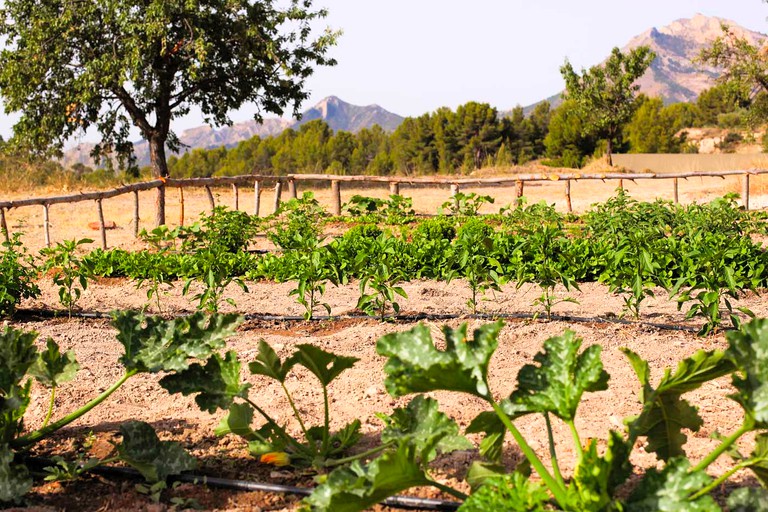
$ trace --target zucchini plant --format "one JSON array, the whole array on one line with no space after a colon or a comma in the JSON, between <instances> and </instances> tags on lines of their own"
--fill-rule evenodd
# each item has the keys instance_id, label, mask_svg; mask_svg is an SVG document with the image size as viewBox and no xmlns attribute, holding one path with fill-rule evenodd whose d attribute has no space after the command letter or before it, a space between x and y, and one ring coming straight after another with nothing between
<instances>
[{"instance_id":1,"label":"zucchini plant","mask_svg":"<svg viewBox=\"0 0 768 512\"><path fill-rule=\"evenodd\" d=\"M118 312L113 315L113 325L118 331L117 338L124 348L124 353L118 360L125 369L120 379L84 405L55 419L55 394L60 385L74 378L79 368L73 351L63 352L53 340L47 339L45 351L39 351L34 344L38 334L7 327L0 333L0 502L16 502L32 487L32 479L22 457L36 444L83 416L104 402L131 377L141 373L177 372L189 368L191 358L208 357L214 350L221 349L240 321L236 315L207 317L201 313L169 321L132 312ZM159 442L150 426L135 421L122 426L123 442L118 447L118 458L136 468L151 482L164 481L168 475L194 468L195 462L177 443ZM24 416L32 401L31 387L34 379L50 391L45 417L40 425L25 425ZM82 467L67 463L62 459L48 473L76 476L83 471ZM118 459L109 458L101 461L88 460L87 469Z\"/></svg>"},{"instance_id":2,"label":"zucchini plant","mask_svg":"<svg viewBox=\"0 0 768 512\"><path fill-rule=\"evenodd\" d=\"M574 422L584 393L608 390L609 376L602 364L599 344L582 349L582 342L571 330L545 341L543 350L518 372L516 389L506 398L497 399L488 380L488 366L498 344L501 322L482 326L468 339L466 324L457 329L444 327L445 343L437 347L427 326L421 324L408 332L388 334L377 342L377 352L387 358L385 388L394 396L445 391L465 393L486 402L490 409L477 415L466 431L485 434L479 450L485 461L475 461L466 477L476 490L459 510L533 510L594 511L623 510L628 512L693 510L710 512L721 510L711 494L740 469L751 469L763 487L768 485L768 388L768 320L755 319L740 330L727 332L727 350L699 351L679 362L675 369L666 369L654 385L648 362L627 348L623 350L640 383L638 414L625 420L625 429L609 431L604 442L583 437ZM430 458L403 442L386 447L380 455L365 464L335 469L304 503L313 510L363 510L381 499L416 485L433 485L423 469ZM697 461L685 456L686 431L698 432L704 424L695 406L684 396L708 382L729 375L735 392L726 396L739 404L744 411L743 424L731 433L721 436L715 449ZM542 415L548 431L548 457L542 459L516 425L517 418L533 414ZM571 434L576 459L572 475L563 475L552 431L552 421L564 422ZM727 498L730 510L762 510L768 493L764 488L734 492ZM634 471L631 456L640 439L645 441L643 449L659 458L659 467L646 468L628 494L624 486ZM510 475L500 463L506 433L510 433L527 461ZM730 469L710 477L713 462L728 454L734 460ZM744 456L738 445L749 433L756 435L753 451ZM526 467L537 473L540 483L530 481ZM431 432L430 423L421 418L418 425Z\"/></svg>"}]
</instances>

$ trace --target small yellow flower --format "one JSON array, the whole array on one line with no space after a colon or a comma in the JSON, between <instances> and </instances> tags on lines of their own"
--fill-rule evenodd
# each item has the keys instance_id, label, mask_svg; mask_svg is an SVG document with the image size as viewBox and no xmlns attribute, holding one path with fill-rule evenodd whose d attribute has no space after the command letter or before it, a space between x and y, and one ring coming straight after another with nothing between
<instances>
[{"instance_id":1,"label":"small yellow flower","mask_svg":"<svg viewBox=\"0 0 768 512\"><path fill-rule=\"evenodd\" d=\"M260 460L261 463L269 464L280 467L286 466L290 464L290 458L288 454L284 452L270 452L265 454L261 455Z\"/></svg>"}]
</instances>

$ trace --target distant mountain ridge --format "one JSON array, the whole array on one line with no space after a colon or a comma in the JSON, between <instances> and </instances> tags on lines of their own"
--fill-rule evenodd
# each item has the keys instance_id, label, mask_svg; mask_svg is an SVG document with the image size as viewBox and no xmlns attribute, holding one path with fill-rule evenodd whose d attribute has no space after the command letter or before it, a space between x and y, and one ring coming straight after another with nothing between
<instances>
[{"instance_id":1,"label":"distant mountain ridge","mask_svg":"<svg viewBox=\"0 0 768 512\"><path fill-rule=\"evenodd\" d=\"M252 120L215 129L206 125L184 130L179 137L183 145L181 153L197 148L210 149L221 147L232 147L241 141L257 136L262 137L275 136L290 128L296 129L303 124L313 120L322 119L335 131L341 130L356 133L363 129L378 125L386 131L394 131L405 118L388 111L378 105L359 106L348 103L334 96L329 96L304 112L301 120L278 118L268 118L260 123ZM81 143L64 153L61 164L68 166L78 163L94 166L90 154L94 145L90 143ZM149 165L149 154L147 141L134 142L134 151L140 166Z\"/></svg>"},{"instance_id":2,"label":"distant mountain ridge","mask_svg":"<svg viewBox=\"0 0 768 512\"><path fill-rule=\"evenodd\" d=\"M701 92L713 86L718 75L717 69L699 65L696 61L701 51L710 45L712 41L722 34L721 25L728 25L736 36L745 38L753 44L765 41L768 36L745 28L732 21L726 19L697 14L691 18L678 19L667 25L660 28L653 27L634 37L621 50L626 52L639 46L649 46L657 55L649 70L638 82L640 91L650 96L660 96L666 104L695 101ZM561 102L560 93L541 101L549 101L555 106ZM524 108L527 114L536 104Z\"/></svg>"}]
</instances>

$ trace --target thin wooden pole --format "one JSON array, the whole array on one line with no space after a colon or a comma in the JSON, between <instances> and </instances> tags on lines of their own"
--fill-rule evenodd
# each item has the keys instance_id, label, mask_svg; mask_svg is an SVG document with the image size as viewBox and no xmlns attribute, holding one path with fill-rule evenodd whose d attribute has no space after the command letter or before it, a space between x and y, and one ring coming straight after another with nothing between
<instances>
[{"instance_id":1,"label":"thin wooden pole","mask_svg":"<svg viewBox=\"0 0 768 512\"><path fill-rule=\"evenodd\" d=\"M674 204L679 204L679 179L674 177L673 182L673 194Z\"/></svg>"},{"instance_id":2,"label":"thin wooden pole","mask_svg":"<svg viewBox=\"0 0 768 512\"><path fill-rule=\"evenodd\" d=\"M750 175L746 173L743 177L742 188L742 197L745 210L748 211L750 210Z\"/></svg>"},{"instance_id":3,"label":"thin wooden pole","mask_svg":"<svg viewBox=\"0 0 768 512\"><path fill-rule=\"evenodd\" d=\"M520 205L520 198L523 196L524 192L524 181L520 180L516 181L516 192L515 196L514 205L516 207Z\"/></svg>"},{"instance_id":4,"label":"thin wooden pole","mask_svg":"<svg viewBox=\"0 0 768 512\"><path fill-rule=\"evenodd\" d=\"M237 211L239 210L239 189L237 184L233 182L232 187L233 194L234 200L234 210Z\"/></svg>"},{"instance_id":5,"label":"thin wooden pole","mask_svg":"<svg viewBox=\"0 0 768 512\"><path fill-rule=\"evenodd\" d=\"M50 229L49 214L49 205L44 203L44 234L46 247L50 247L51 245Z\"/></svg>"},{"instance_id":6,"label":"thin wooden pole","mask_svg":"<svg viewBox=\"0 0 768 512\"><path fill-rule=\"evenodd\" d=\"M280 205L281 196L282 188L282 182L278 180L275 185L274 206L274 212L277 213L279 209Z\"/></svg>"},{"instance_id":7,"label":"thin wooden pole","mask_svg":"<svg viewBox=\"0 0 768 512\"><path fill-rule=\"evenodd\" d=\"M134 197L134 213L133 218L134 230L134 234L135 238L138 238L139 234L139 190L133 191Z\"/></svg>"},{"instance_id":8,"label":"thin wooden pole","mask_svg":"<svg viewBox=\"0 0 768 512\"><path fill-rule=\"evenodd\" d=\"M340 181L336 180L332 180L331 183L332 207L332 214L336 216L341 215L341 192Z\"/></svg>"},{"instance_id":9,"label":"thin wooden pole","mask_svg":"<svg viewBox=\"0 0 768 512\"><path fill-rule=\"evenodd\" d=\"M254 216L258 217L259 215L260 205L261 183L258 179L254 183Z\"/></svg>"},{"instance_id":10,"label":"thin wooden pole","mask_svg":"<svg viewBox=\"0 0 768 512\"><path fill-rule=\"evenodd\" d=\"M206 185L205 188L211 210L213 211L215 207L215 201L210 186Z\"/></svg>"},{"instance_id":11,"label":"thin wooden pole","mask_svg":"<svg viewBox=\"0 0 768 512\"><path fill-rule=\"evenodd\" d=\"M289 179L288 182L289 190L289 194L290 198L295 199L297 198L297 187L296 180L294 179Z\"/></svg>"},{"instance_id":12,"label":"thin wooden pole","mask_svg":"<svg viewBox=\"0 0 768 512\"><path fill-rule=\"evenodd\" d=\"M570 214L573 210L572 206L571 187L571 180L566 180L565 185L565 194L566 200L567 210Z\"/></svg>"},{"instance_id":13,"label":"thin wooden pole","mask_svg":"<svg viewBox=\"0 0 768 512\"><path fill-rule=\"evenodd\" d=\"M107 250L106 229L103 211L103 205L101 199L96 199L100 230L101 242L101 246L103 250Z\"/></svg>"},{"instance_id":14,"label":"thin wooden pole","mask_svg":"<svg viewBox=\"0 0 768 512\"><path fill-rule=\"evenodd\" d=\"M398 195L400 194L400 190L399 183L397 182L390 182L389 185L389 194L392 195Z\"/></svg>"},{"instance_id":15,"label":"thin wooden pole","mask_svg":"<svg viewBox=\"0 0 768 512\"><path fill-rule=\"evenodd\" d=\"M460 191L460 188L458 184L451 184L450 189L451 200L453 201L455 210L458 211L459 207L459 200L458 195Z\"/></svg>"},{"instance_id":16,"label":"thin wooden pole","mask_svg":"<svg viewBox=\"0 0 768 512\"><path fill-rule=\"evenodd\" d=\"M185 218L185 203L184 196L183 187L178 187L179 193L180 208L179 221L179 226L184 226Z\"/></svg>"},{"instance_id":17,"label":"thin wooden pole","mask_svg":"<svg viewBox=\"0 0 768 512\"><path fill-rule=\"evenodd\" d=\"M619 179L618 182L618 186L620 190L624 190L624 181L623 179Z\"/></svg>"},{"instance_id":18,"label":"thin wooden pole","mask_svg":"<svg viewBox=\"0 0 768 512\"><path fill-rule=\"evenodd\" d=\"M0 208L0 230L1 228L6 242L10 242L9 232L6 219L5 212L5 208Z\"/></svg>"}]
</instances>

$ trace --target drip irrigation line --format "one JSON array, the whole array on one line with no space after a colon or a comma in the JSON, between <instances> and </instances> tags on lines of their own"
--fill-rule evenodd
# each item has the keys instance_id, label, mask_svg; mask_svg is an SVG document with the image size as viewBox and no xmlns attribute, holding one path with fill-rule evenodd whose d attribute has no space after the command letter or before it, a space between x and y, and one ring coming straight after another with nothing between
<instances>
[{"instance_id":1,"label":"drip irrigation line","mask_svg":"<svg viewBox=\"0 0 768 512\"><path fill-rule=\"evenodd\" d=\"M309 496L314 489L300 487L243 480L230 479L185 473L168 477L168 482L182 482L222 489L253 492L253 491L302 496ZM462 502L422 498L411 496L394 496L383 500L380 504L388 507L409 510L455 511L461 506ZM132 468L109 466L98 466L88 471L105 477L113 477L144 480L140 472ZM50 459L42 457L26 457L25 462L41 470L48 466L55 466L55 462Z\"/></svg>"},{"instance_id":2,"label":"drip irrigation line","mask_svg":"<svg viewBox=\"0 0 768 512\"><path fill-rule=\"evenodd\" d=\"M541 314L527 313L484 313L466 314L444 313L417 313L385 316L383 320L399 322L438 321L447 321L460 319L487 320L509 319L514 320L534 320L542 318ZM692 332L698 332L698 328L691 326L642 321L634 321L621 318L595 317L587 317L552 314L550 320L579 323L617 324L621 325L650 327L662 330ZM354 313L339 315L317 315L308 321L303 316L289 315L280 315L256 313L246 313L242 316L247 320L285 322L321 322L349 320L383 319L377 316L371 316L361 313ZM62 310L30 309L18 309L15 315L26 317L61 318L69 316L67 312ZM70 317L88 319L112 319L111 313L95 311L73 311ZM187 314L172 316L176 318L187 316Z\"/></svg>"}]
</instances>

